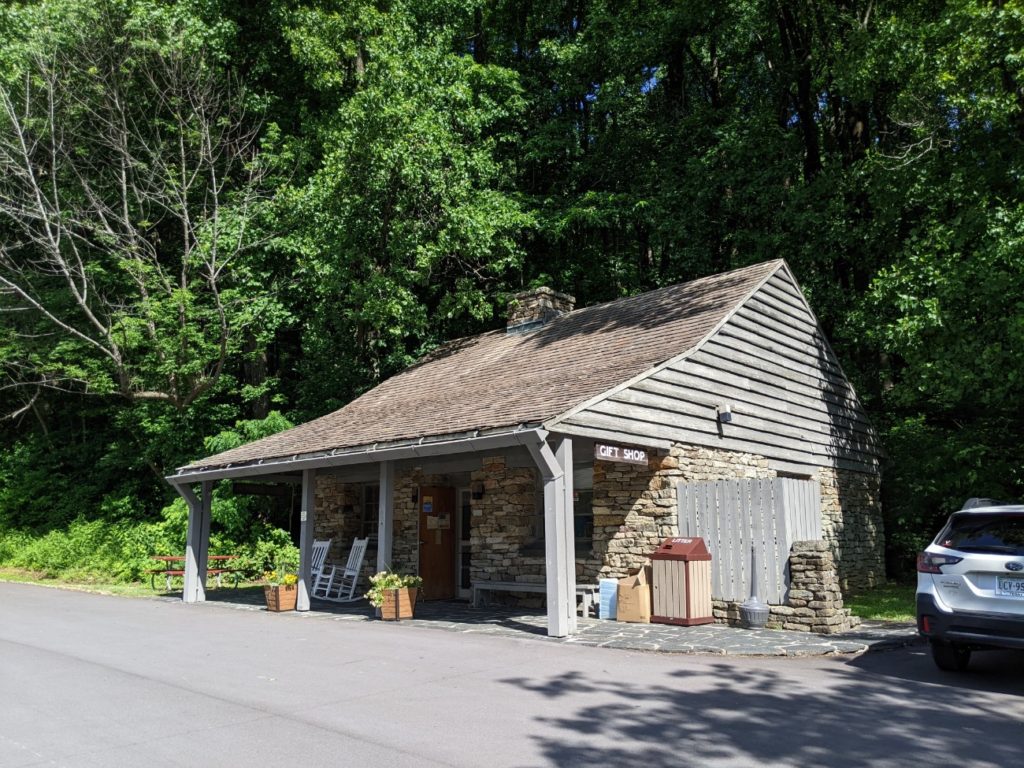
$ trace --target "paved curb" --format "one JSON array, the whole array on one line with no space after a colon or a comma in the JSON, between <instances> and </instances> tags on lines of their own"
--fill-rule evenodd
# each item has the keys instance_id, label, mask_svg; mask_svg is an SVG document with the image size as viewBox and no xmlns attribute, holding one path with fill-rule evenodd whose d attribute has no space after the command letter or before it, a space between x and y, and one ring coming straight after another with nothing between
<instances>
[{"instance_id":1,"label":"paved curb","mask_svg":"<svg viewBox=\"0 0 1024 768\"><path fill-rule=\"evenodd\" d=\"M786 630L750 630L714 624L685 627L657 624L637 624L591 619L579 619L579 634L564 638L553 638L546 636L546 615L498 608L474 609L463 602L418 603L416 618L388 624L403 627L412 627L453 632L539 640L564 644L658 653L761 657L804 657L850 655L891 650L922 643L913 623L865 622L855 630L831 636ZM319 619L341 621L375 621L373 610L364 601L338 605L314 600L313 611L280 615L287 619ZM266 611L261 598L217 594L206 604L253 611ZM178 601L174 597L157 598Z\"/></svg>"},{"instance_id":2,"label":"paved curb","mask_svg":"<svg viewBox=\"0 0 1024 768\"><path fill-rule=\"evenodd\" d=\"M610 622L598 622L581 627L580 635L565 639L568 643L682 654L692 653L737 656L797 657L843 655L890 650L914 644L919 641L913 625L872 623L850 632L830 636L783 630L749 630L721 625L706 625L685 628L660 625L626 625Z\"/></svg>"}]
</instances>

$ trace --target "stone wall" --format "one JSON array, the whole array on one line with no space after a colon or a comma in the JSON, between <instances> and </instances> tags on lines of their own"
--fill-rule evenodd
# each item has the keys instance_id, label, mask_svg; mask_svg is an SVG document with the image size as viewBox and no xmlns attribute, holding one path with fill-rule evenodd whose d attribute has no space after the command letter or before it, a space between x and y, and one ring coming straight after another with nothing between
<instances>
[{"instance_id":1,"label":"stone wall","mask_svg":"<svg viewBox=\"0 0 1024 768\"><path fill-rule=\"evenodd\" d=\"M820 634L833 634L849 630L859 625L860 620L850 614L849 609L845 608L837 574L835 562L828 543L824 541L802 541L794 543L790 555L791 583L786 605L771 605L767 628L812 632ZM713 600L715 622L737 626L741 625L740 602Z\"/></svg>"},{"instance_id":2,"label":"stone wall","mask_svg":"<svg viewBox=\"0 0 1024 768\"><path fill-rule=\"evenodd\" d=\"M579 578L590 582L599 578L619 578L647 563L650 554L664 538L678 535L677 483L746 478L769 478L775 475L766 458L757 455L678 445L665 456L651 456L647 467L594 461L594 545L592 553L577 552ZM860 590L884 580L883 540L878 475L822 468L818 475L821 491L824 542L808 542L794 548L790 602L784 606L771 606L773 626L827 633L843 631L855 621L843 607L841 590ZM716 600L714 604L716 622L731 623L739 620L739 602Z\"/></svg>"},{"instance_id":3,"label":"stone wall","mask_svg":"<svg viewBox=\"0 0 1024 768\"><path fill-rule=\"evenodd\" d=\"M677 483L776 476L763 456L677 444L667 454L652 452L646 467L595 460L593 475L593 546L577 550L577 580L592 583L600 578L619 578L644 565L663 539L678 535ZM830 633L849 627L850 617L843 607L841 590L859 590L884 580L883 545L878 476L824 468L817 473L821 489L824 542L804 542L793 546L790 601L786 606L771 606L771 620L774 626ZM469 479L484 490L482 497L471 501L471 579L543 582L545 578L542 502L535 468L509 468L503 456L485 457ZM316 494L316 537L333 537L331 562L343 562L359 525L362 484L343 482L342 476L318 472ZM452 477L425 474L417 469L397 474L395 484L392 568L404 572L418 572L419 486L451 486ZM738 602L715 601L715 618L721 622L738 621ZM376 569L375 555L366 567ZM531 596L522 599L537 602L543 599ZM342 514L350 504L353 515Z\"/></svg>"},{"instance_id":4,"label":"stone wall","mask_svg":"<svg viewBox=\"0 0 1024 768\"><path fill-rule=\"evenodd\" d=\"M790 556L790 590L786 606L771 606L771 618L784 629L829 634L845 631L859 625L859 619L850 615L849 610L845 608L836 569L836 564L828 543L824 541L801 541L793 544Z\"/></svg>"},{"instance_id":5,"label":"stone wall","mask_svg":"<svg viewBox=\"0 0 1024 768\"><path fill-rule=\"evenodd\" d=\"M854 593L885 582L884 550L884 532L880 501L880 477L877 473L871 474L822 467L818 474L822 500L823 536L836 560L839 582L844 591Z\"/></svg>"},{"instance_id":6,"label":"stone wall","mask_svg":"<svg viewBox=\"0 0 1024 768\"><path fill-rule=\"evenodd\" d=\"M537 477L535 470L528 468L509 468L503 456L483 457L481 469L472 473L471 480L474 485L481 484L484 492L481 498L471 500L472 517L471 524L471 580L523 581L544 583L545 578L545 560L543 546L532 546L537 538L538 506Z\"/></svg>"},{"instance_id":7,"label":"stone wall","mask_svg":"<svg viewBox=\"0 0 1024 768\"><path fill-rule=\"evenodd\" d=\"M332 539L332 544L326 560L331 563L344 565L347 560L352 541L358 534L361 521L362 484L346 482L341 474L319 471L315 477L315 514L314 535L315 539ZM347 506L349 514L344 514Z\"/></svg>"},{"instance_id":8,"label":"stone wall","mask_svg":"<svg viewBox=\"0 0 1024 768\"><path fill-rule=\"evenodd\" d=\"M650 455L647 467L594 460L594 552L577 564L580 576L591 582L599 578L623 578L631 570L642 566L664 538L678 535L677 486L679 482L695 482L724 479L770 477L774 475L765 458L755 455L676 444L666 456Z\"/></svg>"}]
</instances>

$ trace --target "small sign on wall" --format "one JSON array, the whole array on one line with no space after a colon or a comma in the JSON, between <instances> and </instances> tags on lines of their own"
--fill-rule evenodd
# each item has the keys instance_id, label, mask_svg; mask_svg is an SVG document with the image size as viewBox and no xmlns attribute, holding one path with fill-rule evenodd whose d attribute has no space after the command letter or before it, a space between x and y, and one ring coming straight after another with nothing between
<instances>
[{"instance_id":1,"label":"small sign on wall","mask_svg":"<svg viewBox=\"0 0 1024 768\"><path fill-rule=\"evenodd\" d=\"M605 461L642 465L646 466L648 462L648 453L646 449L594 442L594 458Z\"/></svg>"}]
</instances>

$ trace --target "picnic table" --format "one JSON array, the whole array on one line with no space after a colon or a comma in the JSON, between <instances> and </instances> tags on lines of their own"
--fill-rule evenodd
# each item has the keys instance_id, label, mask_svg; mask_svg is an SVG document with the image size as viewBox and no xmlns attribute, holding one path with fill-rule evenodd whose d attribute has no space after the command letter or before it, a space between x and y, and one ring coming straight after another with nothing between
<instances>
[{"instance_id":1,"label":"picnic table","mask_svg":"<svg viewBox=\"0 0 1024 768\"><path fill-rule=\"evenodd\" d=\"M162 567L146 570L151 576L151 588L155 589L155 579L157 575L163 575L166 580L166 591L170 591L173 577L184 577L184 564L186 559L185 555L151 555L151 559L163 563ZM212 575L216 577L218 587L222 587L222 575L227 574L234 576L234 587L238 585L240 571L236 568L232 567L231 563L239 557L238 555L208 555L208 561L217 567L207 568L207 577Z\"/></svg>"}]
</instances>

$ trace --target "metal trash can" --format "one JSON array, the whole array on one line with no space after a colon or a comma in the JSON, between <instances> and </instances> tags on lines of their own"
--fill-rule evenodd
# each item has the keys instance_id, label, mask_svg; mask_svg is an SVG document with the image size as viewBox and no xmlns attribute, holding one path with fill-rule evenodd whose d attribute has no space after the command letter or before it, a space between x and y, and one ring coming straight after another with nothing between
<instances>
[{"instance_id":1,"label":"metal trash can","mask_svg":"<svg viewBox=\"0 0 1024 768\"><path fill-rule=\"evenodd\" d=\"M665 540L651 556L653 571L653 591L652 622L690 626L714 622L711 589L711 556L702 538L676 537Z\"/></svg>"}]
</instances>

